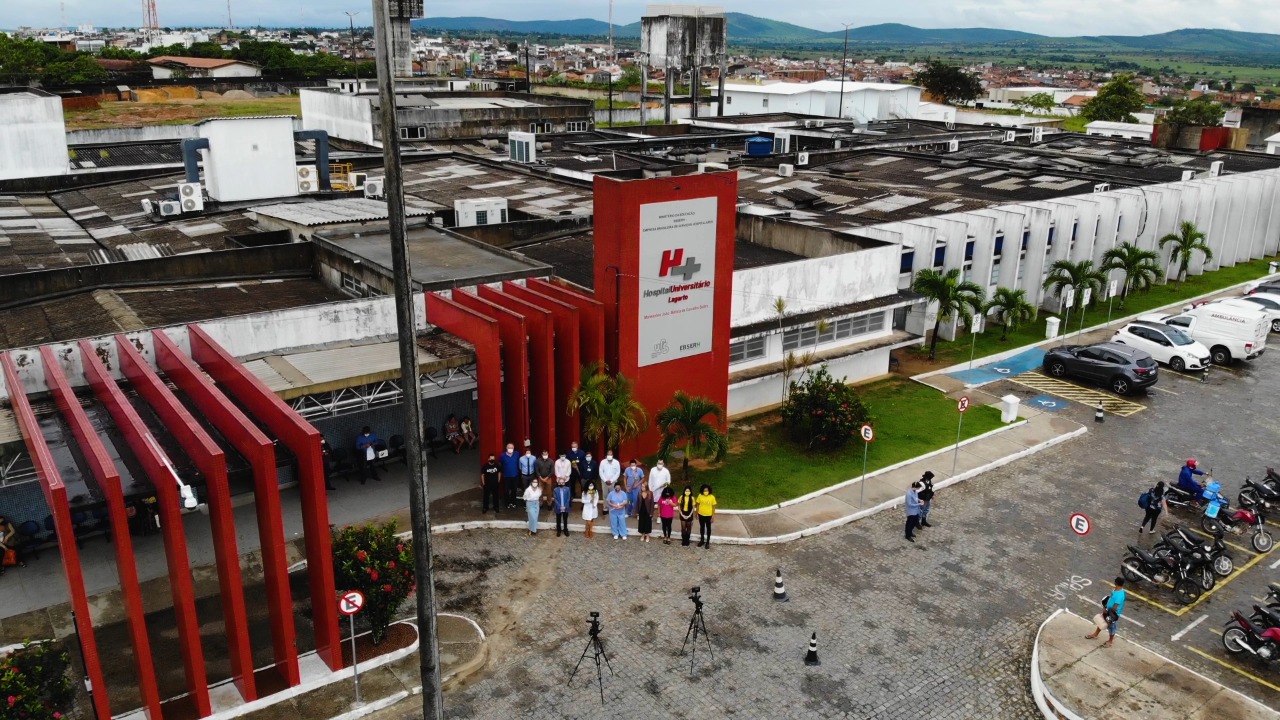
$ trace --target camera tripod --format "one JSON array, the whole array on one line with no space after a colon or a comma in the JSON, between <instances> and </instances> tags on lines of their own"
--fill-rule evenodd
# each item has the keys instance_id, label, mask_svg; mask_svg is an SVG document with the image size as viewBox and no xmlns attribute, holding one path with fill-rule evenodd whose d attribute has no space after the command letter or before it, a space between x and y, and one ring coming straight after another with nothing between
<instances>
[{"instance_id":1,"label":"camera tripod","mask_svg":"<svg viewBox=\"0 0 1280 720\"><path fill-rule=\"evenodd\" d=\"M690 673L692 676L696 660L696 652L699 634L706 643L708 652L714 662L714 653L705 621L703 610L703 602L699 593L701 588L693 588L689 599L694 603L695 608L687 629L686 636L679 655L684 656L686 647L690 649Z\"/></svg>"},{"instance_id":2,"label":"camera tripod","mask_svg":"<svg viewBox=\"0 0 1280 720\"><path fill-rule=\"evenodd\" d=\"M593 652L593 660L597 670L597 679L602 705L604 704L602 669L602 663L610 669L611 677L615 675L610 664L599 635L601 629L598 612L592 612L591 615L588 642L570 676L569 680L571 684L582 663L586 659L588 652Z\"/></svg>"}]
</instances>

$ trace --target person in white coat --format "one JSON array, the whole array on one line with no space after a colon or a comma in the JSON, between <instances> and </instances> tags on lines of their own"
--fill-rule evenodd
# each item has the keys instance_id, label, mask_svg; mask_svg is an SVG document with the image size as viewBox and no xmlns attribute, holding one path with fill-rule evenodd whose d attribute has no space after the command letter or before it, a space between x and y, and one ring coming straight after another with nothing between
<instances>
[{"instance_id":1,"label":"person in white coat","mask_svg":"<svg viewBox=\"0 0 1280 720\"><path fill-rule=\"evenodd\" d=\"M585 525L584 537L589 538L593 538L593 528L594 522L599 515L599 506L601 501L601 497L597 491L595 484L589 482L585 488L581 496L582 506L582 515Z\"/></svg>"},{"instance_id":2,"label":"person in white coat","mask_svg":"<svg viewBox=\"0 0 1280 720\"><path fill-rule=\"evenodd\" d=\"M620 462L616 459L612 450L606 451L606 457L599 463L598 474L601 484L599 489L602 495L607 495L612 489L614 484L621 476L622 470Z\"/></svg>"},{"instance_id":3,"label":"person in white coat","mask_svg":"<svg viewBox=\"0 0 1280 720\"><path fill-rule=\"evenodd\" d=\"M528 532L531 537L537 535L539 513L542 496L542 492L538 483L535 481L530 483L524 492L522 498L526 504L528 519Z\"/></svg>"},{"instance_id":4,"label":"person in white coat","mask_svg":"<svg viewBox=\"0 0 1280 720\"><path fill-rule=\"evenodd\" d=\"M656 499L660 497L664 488L671 485L671 476L670 471L666 468L663 459L658 459L649 474L648 485L652 499L656 504ZM656 505L650 509L655 515L657 510Z\"/></svg>"}]
</instances>

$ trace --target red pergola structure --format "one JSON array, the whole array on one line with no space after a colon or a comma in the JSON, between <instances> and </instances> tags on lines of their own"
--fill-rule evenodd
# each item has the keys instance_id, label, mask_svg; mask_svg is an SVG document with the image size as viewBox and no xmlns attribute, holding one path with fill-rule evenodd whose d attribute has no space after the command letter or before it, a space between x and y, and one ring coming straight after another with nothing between
<instances>
[{"instance_id":1,"label":"red pergola structure","mask_svg":"<svg viewBox=\"0 0 1280 720\"><path fill-rule=\"evenodd\" d=\"M275 671L288 687L300 682L279 489L273 443L256 426L255 419L292 451L297 461L317 654L331 670L343 667L338 628L328 519L319 433L246 370L198 326L136 336L84 341L59 353L49 346L38 349L44 383L70 428L89 477L101 493L111 530L142 708L149 718L160 720L167 711L159 692L120 474L74 392L69 374L83 369L84 381L110 416L155 491L186 685L185 703L200 717L212 714L182 512L184 481L138 411L144 402L199 472L208 508L232 678L244 702L258 698L262 670L255 673L224 452L191 413L198 412L248 461L253 471L258 524ZM86 590L68 492L25 389L20 367L31 364L30 355L14 358L23 351L0 352L0 365L11 405L52 516L97 717L111 718L111 706ZM140 399L130 402L111 373L112 362ZM186 402L175 394L146 359L153 350L157 367L181 390ZM184 338L192 351L180 349Z\"/></svg>"}]
</instances>

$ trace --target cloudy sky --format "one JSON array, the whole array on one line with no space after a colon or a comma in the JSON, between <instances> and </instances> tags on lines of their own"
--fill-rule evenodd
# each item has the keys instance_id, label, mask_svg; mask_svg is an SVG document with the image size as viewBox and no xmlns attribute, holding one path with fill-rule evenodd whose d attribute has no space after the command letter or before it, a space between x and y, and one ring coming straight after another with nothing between
<instances>
[{"instance_id":1,"label":"cloudy sky","mask_svg":"<svg viewBox=\"0 0 1280 720\"><path fill-rule=\"evenodd\" d=\"M784 13L773 0L724 0L725 9L786 21L823 30L838 30L844 21L864 25L895 21L922 27L997 27L1050 35L1145 34L1187 27L1213 27L1280 34L1280 3L1257 0L1021 0L919 0L898 4L866 0L820 0L815 3L789 3ZM609 0L559 0L551 4L541 0L426 0L429 16L482 16L520 20L589 18L607 19ZM347 10L369 12L369 0L231 0L234 24L345 26ZM73 25L85 23L101 26L137 25L141 20L140 0L64 0L66 23ZM224 0L157 0L162 25L222 25L227 20ZM0 27L58 25L60 5L54 0L0 0ZM628 0L615 0L614 21L623 24L638 20L647 3Z\"/></svg>"}]
</instances>

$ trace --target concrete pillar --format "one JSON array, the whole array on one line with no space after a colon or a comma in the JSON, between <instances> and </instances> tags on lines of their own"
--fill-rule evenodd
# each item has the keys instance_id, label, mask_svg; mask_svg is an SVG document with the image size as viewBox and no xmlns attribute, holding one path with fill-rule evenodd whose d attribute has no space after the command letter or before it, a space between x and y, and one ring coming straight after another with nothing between
<instances>
[{"instance_id":1,"label":"concrete pillar","mask_svg":"<svg viewBox=\"0 0 1280 720\"><path fill-rule=\"evenodd\" d=\"M391 18L392 32L392 57L395 77L413 77L412 57L411 18Z\"/></svg>"}]
</instances>

